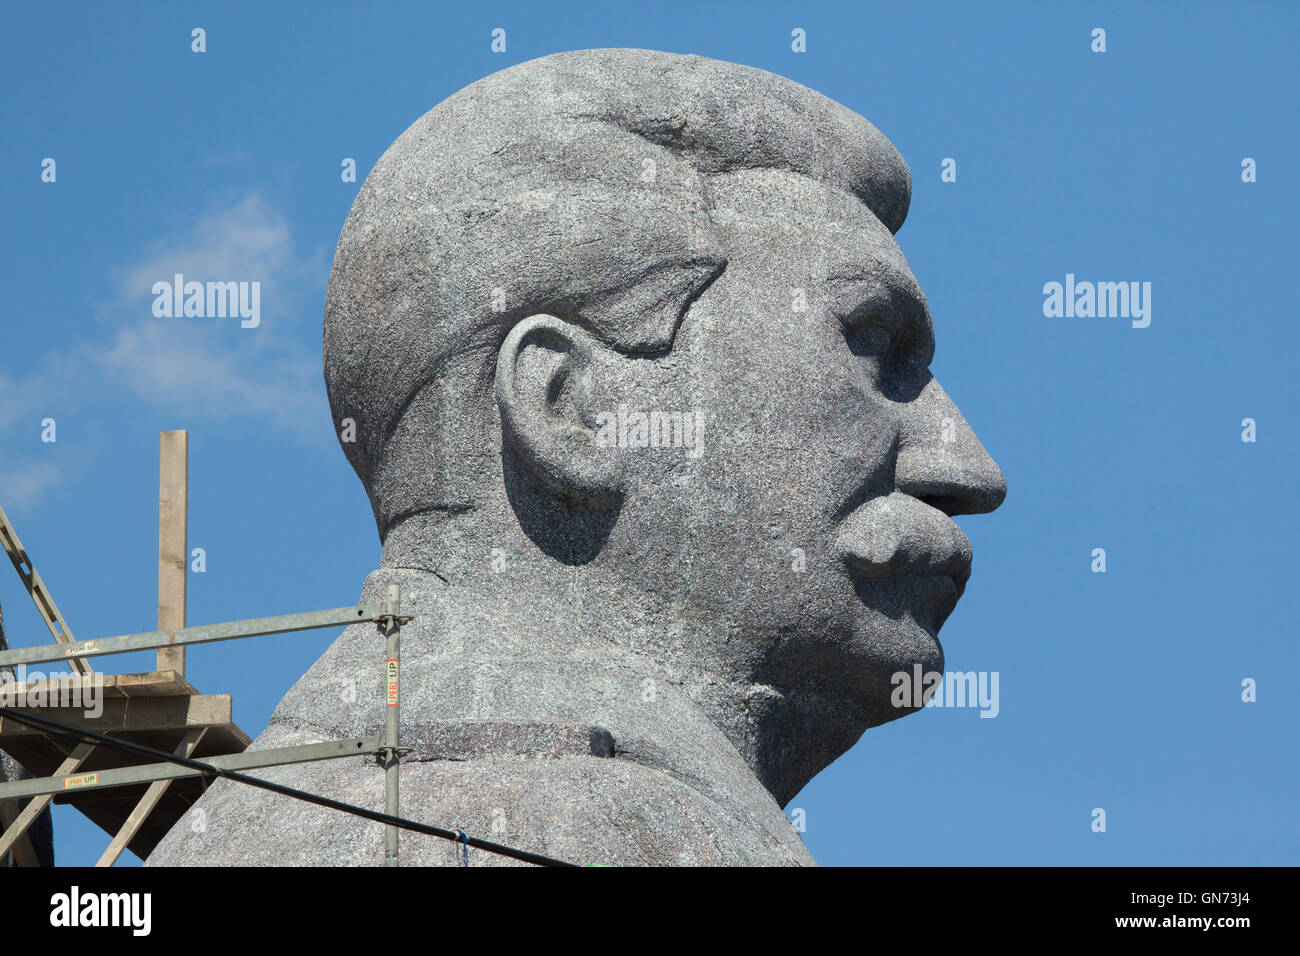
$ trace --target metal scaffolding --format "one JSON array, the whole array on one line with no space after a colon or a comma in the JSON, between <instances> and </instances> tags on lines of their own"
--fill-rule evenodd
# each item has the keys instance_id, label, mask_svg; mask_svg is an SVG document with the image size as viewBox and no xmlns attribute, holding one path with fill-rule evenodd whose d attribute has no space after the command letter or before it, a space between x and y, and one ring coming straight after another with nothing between
<instances>
[{"instance_id":1,"label":"metal scaffolding","mask_svg":"<svg viewBox=\"0 0 1300 956\"><path fill-rule=\"evenodd\" d=\"M400 588L392 584L383 603L375 604L99 639L0 652L0 668L29 664L176 647L252 637L275 635L371 621L385 638L385 730L382 735L215 756L196 762L209 770L239 770L318 761L369 754L378 757L385 770L385 813L399 816L398 765L398 718L400 698L400 626L411 619L400 614ZM82 740L68 748L67 736L51 731L38 732L11 717L0 717L0 745L13 750L12 741L26 737L34 747L68 754L55 773L48 776L0 784L0 800L30 798L30 802L0 837L0 857L11 849L56 794L68 796L71 803L92 803L97 792L145 784L149 787L113 839L99 865L110 865L135 837L172 781L204 779L204 769L169 763L138 764L84 772L83 766L97 748ZM183 735L174 753L188 758L211 724L228 722L228 708L213 715L188 710L174 729ZM71 722L92 731L157 730L165 722L160 708L148 709L127 725L105 716ZM398 866L398 827L388 824L385 829L385 866ZM170 697L140 697L135 701L167 701ZM171 813L168 829L180 815ZM22 695L20 685L11 695Z\"/></svg>"},{"instance_id":2,"label":"metal scaffolding","mask_svg":"<svg viewBox=\"0 0 1300 956\"><path fill-rule=\"evenodd\" d=\"M37 865L27 831L52 802L69 803L114 836L96 865L111 866L128 847L144 858L201 794L207 781L226 772L372 754L385 769L385 814L398 818L400 629L409 618L400 615L400 590L394 584L380 603L191 627L186 626L188 495L188 434L180 430L160 434L158 604L158 630L90 640L76 640L5 513L0 508L0 542L56 643L0 652L0 669L63 661L72 669L72 679L0 682L0 747L37 778L0 783L0 861L12 851L18 865ZM185 649L191 645L352 625L373 622L384 639L385 729L381 735L246 753L250 738L234 724L230 695L201 695L185 678ZM87 658L141 651L157 651L157 671L141 674L94 673ZM385 866L398 865L398 826L385 822ZM94 718L76 705L93 684L103 708ZM140 762L147 753L171 757L170 762Z\"/></svg>"}]
</instances>

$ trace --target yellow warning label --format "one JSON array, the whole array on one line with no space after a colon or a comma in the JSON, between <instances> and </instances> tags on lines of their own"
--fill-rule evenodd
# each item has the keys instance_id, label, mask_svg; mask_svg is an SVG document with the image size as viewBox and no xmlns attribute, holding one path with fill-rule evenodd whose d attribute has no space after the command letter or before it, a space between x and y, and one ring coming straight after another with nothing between
<instances>
[{"instance_id":1,"label":"yellow warning label","mask_svg":"<svg viewBox=\"0 0 1300 956\"><path fill-rule=\"evenodd\" d=\"M63 789L69 789L96 784L98 781L98 773L90 773L76 776L65 777L63 781Z\"/></svg>"},{"instance_id":2,"label":"yellow warning label","mask_svg":"<svg viewBox=\"0 0 1300 956\"><path fill-rule=\"evenodd\" d=\"M387 680L387 706L394 707L398 706L398 661L390 658L387 662L386 672Z\"/></svg>"}]
</instances>

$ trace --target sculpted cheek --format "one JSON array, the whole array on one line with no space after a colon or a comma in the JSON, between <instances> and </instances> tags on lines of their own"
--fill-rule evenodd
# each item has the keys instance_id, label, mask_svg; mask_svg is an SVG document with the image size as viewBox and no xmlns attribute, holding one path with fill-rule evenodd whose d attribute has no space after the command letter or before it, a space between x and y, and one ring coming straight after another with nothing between
<instances>
[{"instance_id":1,"label":"sculpted cheek","mask_svg":"<svg viewBox=\"0 0 1300 956\"><path fill-rule=\"evenodd\" d=\"M875 389L856 384L837 390L832 396L827 408L824 430L824 440L827 450L828 480L832 487L840 489L840 498L863 486L885 491L889 489L900 428L900 419L897 408Z\"/></svg>"}]
</instances>

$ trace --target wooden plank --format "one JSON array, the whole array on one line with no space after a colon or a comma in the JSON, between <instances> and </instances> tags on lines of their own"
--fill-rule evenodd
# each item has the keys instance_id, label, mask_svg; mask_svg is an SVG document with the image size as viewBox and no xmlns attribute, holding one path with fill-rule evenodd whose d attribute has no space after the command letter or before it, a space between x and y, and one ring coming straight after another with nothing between
<instances>
[{"instance_id":1,"label":"wooden plank","mask_svg":"<svg viewBox=\"0 0 1300 956\"><path fill-rule=\"evenodd\" d=\"M198 692L185 679L174 671L167 670L147 673L113 675L112 689L115 695L127 697L149 697L193 694Z\"/></svg>"},{"instance_id":2,"label":"wooden plank","mask_svg":"<svg viewBox=\"0 0 1300 956\"><path fill-rule=\"evenodd\" d=\"M89 718L83 708L35 708L30 711L34 717L44 717L50 720L103 733L176 730L194 727L232 724L231 695L195 695L175 697L105 699L101 716ZM43 736L49 733L8 718L0 718L0 741L23 737Z\"/></svg>"},{"instance_id":3,"label":"wooden plank","mask_svg":"<svg viewBox=\"0 0 1300 956\"><path fill-rule=\"evenodd\" d=\"M0 859L13 847L19 859L19 866L38 866L34 851L27 836L26 832L52 800L52 794L45 794L34 797L12 821L6 821L6 828L0 838ZM61 776L73 773L85 760L93 750L93 745L86 743L79 743L56 771L55 776ZM23 862L23 855L30 856L31 862ZM4 801L16 805L17 801ZM18 852L24 848L26 852Z\"/></svg>"},{"instance_id":4,"label":"wooden plank","mask_svg":"<svg viewBox=\"0 0 1300 956\"><path fill-rule=\"evenodd\" d=\"M63 700L81 690L83 700L85 685L93 681L99 681L97 693L102 693L103 699L118 698L163 697L181 696L197 693L192 686L173 671L135 674L113 674L99 673L82 678L62 678L54 681L36 680L21 682L8 682L0 684L0 705L19 708L23 699L31 700L37 694L43 694L46 701L52 700L55 694L63 694Z\"/></svg>"},{"instance_id":5,"label":"wooden plank","mask_svg":"<svg viewBox=\"0 0 1300 956\"><path fill-rule=\"evenodd\" d=\"M7 848L12 848L13 864L19 867L36 867L41 865L34 847L26 831L37 816L32 816L31 820L22 820L17 799L0 799L0 847L7 847L0 851L0 866L4 866ZM44 802L48 803L50 798L46 797Z\"/></svg>"},{"instance_id":6,"label":"wooden plank","mask_svg":"<svg viewBox=\"0 0 1300 956\"><path fill-rule=\"evenodd\" d=\"M0 737L0 745L16 760L37 776L50 776L76 743L68 738L59 739L34 734L21 736L5 734ZM235 723L208 725L208 732L195 752L195 760L243 751L251 744L248 737ZM90 772L115 767L133 765L153 759L146 756L106 746L100 746L81 768L81 772ZM178 743L187 727L166 730L130 731L113 736L169 753ZM105 829L111 837L127 814L124 810L121 818ZM55 803L62 802L57 796Z\"/></svg>"},{"instance_id":7,"label":"wooden plank","mask_svg":"<svg viewBox=\"0 0 1300 956\"><path fill-rule=\"evenodd\" d=\"M169 780L159 780L151 783L122 826L118 831L95 865L99 867L111 867L117 860L160 801L170 784ZM193 728L186 732L182 740L172 753L176 756L189 758L208 728Z\"/></svg>"},{"instance_id":8,"label":"wooden plank","mask_svg":"<svg viewBox=\"0 0 1300 956\"><path fill-rule=\"evenodd\" d=\"M174 630L186 627L188 548L188 432L183 430L160 432L159 539L158 587L158 627L160 631ZM157 650L157 671L174 670L180 678L185 676L186 647L169 647Z\"/></svg>"}]
</instances>

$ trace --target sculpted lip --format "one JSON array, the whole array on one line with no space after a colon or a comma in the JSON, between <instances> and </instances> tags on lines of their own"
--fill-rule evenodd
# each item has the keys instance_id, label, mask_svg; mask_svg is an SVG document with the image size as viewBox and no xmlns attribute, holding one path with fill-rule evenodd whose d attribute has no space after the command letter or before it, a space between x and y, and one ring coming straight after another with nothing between
<instances>
[{"instance_id":1,"label":"sculpted lip","mask_svg":"<svg viewBox=\"0 0 1300 956\"><path fill-rule=\"evenodd\" d=\"M871 499L846 517L836 538L836 548L842 560L861 576L868 579L900 579L949 578L955 592L954 605L963 592L971 572L972 549L968 538L946 514L913 497L896 492Z\"/></svg>"}]
</instances>

